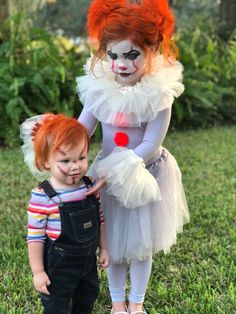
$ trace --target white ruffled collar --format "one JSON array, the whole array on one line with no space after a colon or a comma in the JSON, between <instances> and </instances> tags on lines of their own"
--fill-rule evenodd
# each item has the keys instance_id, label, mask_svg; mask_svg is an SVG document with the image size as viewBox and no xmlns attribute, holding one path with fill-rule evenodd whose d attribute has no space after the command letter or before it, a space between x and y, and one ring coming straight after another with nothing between
<instances>
[{"instance_id":1,"label":"white ruffled collar","mask_svg":"<svg viewBox=\"0 0 236 314\"><path fill-rule=\"evenodd\" d=\"M108 67L108 63L105 61L97 62L91 72L91 57L84 67L86 75L77 78L77 87L80 99L86 109L90 112L100 121L104 123L109 123L120 126L140 126L142 122L143 124L156 118L158 112L171 106L173 102L174 97L179 97L185 88L182 82L182 74L183 68L182 64L177 61L169 62L159 55L153 59L152 68L153 70L151 74L146 74L142 77L141 81L132 86L121 86L115 80L114 74Z\"/></svg>"}]
</instances>

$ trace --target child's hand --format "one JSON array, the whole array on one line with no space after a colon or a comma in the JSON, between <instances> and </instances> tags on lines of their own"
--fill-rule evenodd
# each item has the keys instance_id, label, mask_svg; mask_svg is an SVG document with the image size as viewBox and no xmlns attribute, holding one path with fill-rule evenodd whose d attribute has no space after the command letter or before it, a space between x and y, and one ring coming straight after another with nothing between
<instances>
[{"instance_id":1,"label":"child's hand","mask_svg":"<svg viewBox=\"0 0 236 314\"><path fill-rule=\"evenodd\" d=\"M37 291L42 294L46 294L48 295L50 294L47 288L51 283L48 276L45 271L40 271L42 272L35 273L34 276L34 286Z\"/></svg>"},{"instance_id":2,"label":"child's hand","mask_svg":"<svg viewBox=\"0 0 236 314\"><path fill-rule=\"evenodd\" d=\"M110 260L108 252L105 248L102 248L101 250L100 248L99 264L102 269L104 269L108 267L110 262Z\"/></svg>"},{"instance_id":3,"label":"child's hand","mask_svg":"<svg viewBox=\"0 0 236 314\"><path fill-rule=\"evenodd\" d=\"M106 180L104 179L101 179L97 180L96 184L91 188L89 190L86 194L87 195L96 194L102 187L106 185Z\"/></svg>"}]
</instances>

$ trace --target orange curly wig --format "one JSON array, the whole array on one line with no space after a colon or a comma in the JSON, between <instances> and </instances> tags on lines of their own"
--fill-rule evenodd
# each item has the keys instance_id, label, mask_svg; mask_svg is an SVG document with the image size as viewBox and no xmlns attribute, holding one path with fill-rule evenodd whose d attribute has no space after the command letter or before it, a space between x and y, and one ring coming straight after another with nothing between
<instances>
[{"instance_id":1,"label":"orange curly wig","mask_svg":"<svg viewBox=\"0 0 236 314\"><path fill-rule=\"evenodd\" d=\"M174 29L174 17L167 0L105 0L93 0L89 9L87 25L89 35L92 43L97 41L98 47L96 54L97 57L102 58L106 51L106 46L108 42L119 41L126 39L130 39L147 53L154 52L162 53L166 58L170 57L175 58L177 57L177 48L171 39Z\"/></svg>"},{"instance_id":2,"label":"orange curly wig","mask_svg":"<svg viewBox=\"0 0 236 314\"><path fill-rule=\"evenodd\" d=\"M42 123L37 123L34 128L32 136L34 141L35 159L35 163L36 167L40 170L46 170L45 161L49 158L51 154L53 155L60 146L64 146L69 149L84 141L86 146L87 150L89 149L89 137L86 128L74 118L67 117L63 114L56 114L48 113Z\"/></svg>"}]
</instances>

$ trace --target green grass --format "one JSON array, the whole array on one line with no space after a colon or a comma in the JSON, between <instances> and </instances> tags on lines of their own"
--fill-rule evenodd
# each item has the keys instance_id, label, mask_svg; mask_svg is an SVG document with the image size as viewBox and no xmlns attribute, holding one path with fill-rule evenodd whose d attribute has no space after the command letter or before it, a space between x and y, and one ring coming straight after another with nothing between
<instances>
[{"instance_id":1,"label":"green grass","mask_svg":"<svg viewBox=\"0 0 236 314\"><path fill-rule=\"evenodd\" d=\"M229 314L236 313L236 228L236 138L236 127L228 127L198 131L168 134L164 144L176 158L181 169L192 222L185 227L183 234L179 235L177 244L172 249L170 254L165 256L161 253L155 256L152 273L145 301L145 307L153 314L159 313L166 314L199 314L210 313ZM15 314L40 314L42 309L40 302L33 288L31 275L28 263L25 239L26 231L26 209L31 190L37 183L31 176L23 162L20 150L0 150L0 176L1 180L0 195L0 313ZM105 314L109 312L110 302L106 275L104 271L101 275L101 292L96 306L95 313ZM92 149L92 156L96 154L99 145L94 145Z\"/></svg>"}]
</instances>

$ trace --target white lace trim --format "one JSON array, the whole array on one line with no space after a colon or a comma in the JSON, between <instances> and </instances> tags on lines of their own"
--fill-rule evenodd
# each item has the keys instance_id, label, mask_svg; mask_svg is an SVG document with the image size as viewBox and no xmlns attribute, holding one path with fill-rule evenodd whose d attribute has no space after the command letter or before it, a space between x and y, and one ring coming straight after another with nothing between
<instances>
[{"instance_id":1,"label":"white lace trim","mask_svg":"<svg viewBox=\"0 0 236 314\"><path fill-rule=\"evenodd\" d=\"M185 89L182 83L182 78L183 66L179 61L168 62L160 55L153 59L152 69L152 73L144 75L141 81L132 86L128 86L124 87L118 84L114 79L114 74L108 67L108 63L105 61L97 62L92 73L91 69L91 58L87 60L87 64L84 67L86 75L77 78L77 88L80 99L86 109L94 115L101 122L117 125L117 113L119 116L119 122L128 123L128 126L139 126L143 123L150 121L156 118L159 111L171 107L174 97L179 97Z\"/></svg>"}]
</instances>

